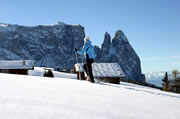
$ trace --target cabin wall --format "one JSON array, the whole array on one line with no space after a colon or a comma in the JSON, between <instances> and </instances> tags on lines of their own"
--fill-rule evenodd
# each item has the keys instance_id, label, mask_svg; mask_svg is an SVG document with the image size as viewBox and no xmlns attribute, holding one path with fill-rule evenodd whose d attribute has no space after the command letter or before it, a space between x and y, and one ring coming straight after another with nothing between
<instances>
[{"instance_id":1,"label":"cabin wall","mask_svg":"<svg viewBox=\"0 0 180 119\"><path fill-rule=\"evenodd\" d=\"M0 69L0 73L4 73L17 74L28 75L28 69Z\"/></svg>"},{"instance_id":2,"label":"cabin wall","mask_svg":"<svg viewBox=\"0 0 180 119\"><path fill-rule=\"evenodd\" d=\"M28 74L28 70L26 69L10 69L9 72L11 74L20 74L27 75Z\"/></svg>"},{"instance_id":3,"label":"cabin wall","mask_svg":"<svg viewBox=\"0 0 180 119\"><path fill-rule=\"evenodd\" d=\"M99 80L105 82L117 84L120 84L120 79L122 78L118 77L95 77Z\"/></svg>"},{"instance_id":4,"label":"cabin wall","mask_svg":"<svg viewBox=\"0 0 180 119\"><path fill-rule=\"evenodd\" d=\"M7 69L0 69L0 73L9 73L9 70Z\"/></svg>"}]
</instances>

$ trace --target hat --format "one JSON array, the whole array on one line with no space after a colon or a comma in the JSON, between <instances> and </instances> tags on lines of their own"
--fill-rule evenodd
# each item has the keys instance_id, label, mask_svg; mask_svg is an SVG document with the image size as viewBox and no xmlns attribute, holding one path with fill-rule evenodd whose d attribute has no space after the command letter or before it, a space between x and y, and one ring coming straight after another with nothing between
<instances>
[{"instance_id":1,"label":"hat","mask_svg":"<svg viewBox=\"0 0 180 119\"><path fill-rule=\"evenodd\" d=\"M88 37L85 37L84 39L84 43L91 38Z\"/></svg>"}]
</instances>

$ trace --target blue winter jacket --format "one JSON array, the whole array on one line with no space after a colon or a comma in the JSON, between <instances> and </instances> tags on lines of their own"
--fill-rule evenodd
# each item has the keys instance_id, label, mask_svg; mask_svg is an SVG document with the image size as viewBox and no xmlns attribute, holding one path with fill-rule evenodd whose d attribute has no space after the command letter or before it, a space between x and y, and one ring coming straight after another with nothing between
<instances>
[{"instance_id":1,"label":"blue winter jacket","mask_svg":"<svg viewBox=\"0 0 180 119\"><path fill-rule=\"evenodd\" d=\"M93 58L94 59L95 58L94 47L92 45L90 40L87 40L82 49L77 51L77 53L83 55L84 54L85 56L87 53L90 59Z\"/></svg>"}]
</instances>

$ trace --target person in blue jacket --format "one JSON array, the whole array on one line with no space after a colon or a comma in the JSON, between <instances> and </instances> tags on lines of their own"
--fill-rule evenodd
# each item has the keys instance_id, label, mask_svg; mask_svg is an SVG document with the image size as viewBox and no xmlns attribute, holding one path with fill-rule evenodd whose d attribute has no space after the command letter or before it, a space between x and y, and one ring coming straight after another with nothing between
<instances>
[{"instance_id":1,"label":"person in blue jacket","mask_svg":"<svg viewBox=\"0 0 180 119\"><path fill-rule=\"evenodd\" d=\"M81 55L85 55L86 62L85 63L83 66L83 67L85 71L88 76L88 80L89 80L93 83L94 83L94 79L92 71L92 64L94 60L95 56L94 49L93 45L92 45L90 40L89 37L85 37L84 40L84 45L82 49L81 50L77 50L75 47L75 52L76 52Z\"/></svg>"}]
</instances>

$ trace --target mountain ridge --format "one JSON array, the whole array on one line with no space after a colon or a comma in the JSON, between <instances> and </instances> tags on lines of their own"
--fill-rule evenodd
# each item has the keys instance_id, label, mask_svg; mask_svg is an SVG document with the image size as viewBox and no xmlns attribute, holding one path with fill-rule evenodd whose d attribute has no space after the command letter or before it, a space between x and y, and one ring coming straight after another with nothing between
<instances>
[{"instance_id":1,"label":"mountain ridge","mask_svg":"<svg viewBox=\"0 0 180 119\"><path fill-rule=\"evenodd\" d=\"M55 68L63 68L61 69L73 68L73 66L76 62L74 54L74 48L82 48L85 35L84 27L80 25L72 25L66 24L62 22L58 22L53 25L47 25L27 26L7 24L0 24L0 47L1 52L5 50L9 52L3 52L5 55L1 55L1 59L22 59L26 59L35 60L35 66L45 66ZM101 48L95 45L95 51L97 55L94 62L103 62L110 63L114 62L120 65L127 76L127 80L131 80L142 83L145 83L145 77L141 71L141 65L140 60L133 48L128 41L127 37L125 35L121 30L117 30L114 37L111 40L111 36L106 31L104 41ZM79 62L84 62L83 56L78 56ZM12 58L13 54L17 57ZM5 56L9 53L9 57Z\"/></svg>"}]
</instances>

